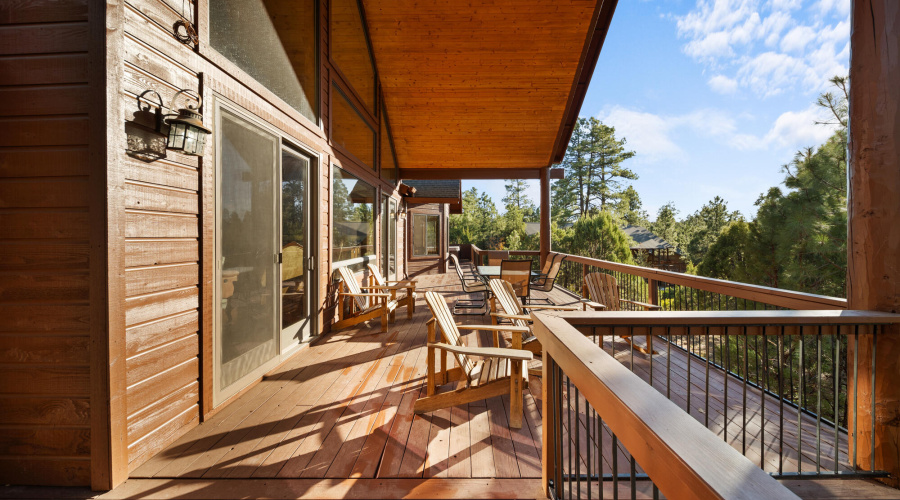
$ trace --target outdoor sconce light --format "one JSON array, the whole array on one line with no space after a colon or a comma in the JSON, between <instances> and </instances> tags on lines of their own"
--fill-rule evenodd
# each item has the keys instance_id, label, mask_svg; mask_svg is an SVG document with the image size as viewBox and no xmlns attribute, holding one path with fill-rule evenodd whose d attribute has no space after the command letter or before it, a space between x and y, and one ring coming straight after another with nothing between
<instances>
[{"instance_id":1,"label":"outdoor sconce light","mask_svg":"<svg viewBox=\"0 0 900 500\"><path fill-rule=\"evenodd\" d=\"M162 113L163 104L160 96L155 90L148 90L141 94L139 100L151 101L144 97L148 94L154 94L157 98L155 115L156 121L156 132L162 134L162 128L164 120L169 124L169 131L165 148L177 151L190 155L202 156L206 138L212 131L205 127L202 121L202 115L197 111L202 103L202 98L193 90L186 89L180 91L173 96L172 101L173 106L177 101L177 97L182 93L196 97L198 105L188 104L186 108L180 108L176 117L165 120Z\"/></svg>"}]
</instances>

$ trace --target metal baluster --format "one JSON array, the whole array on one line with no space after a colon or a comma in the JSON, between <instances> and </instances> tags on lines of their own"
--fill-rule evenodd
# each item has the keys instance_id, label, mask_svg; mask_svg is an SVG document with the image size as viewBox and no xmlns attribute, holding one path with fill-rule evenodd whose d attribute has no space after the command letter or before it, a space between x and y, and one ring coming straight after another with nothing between
<instances>
[{"instance_id":1,"label":"metal baluster","mask_svg":"<svg viewBox=\"0 0 900 500\"><path fill-rule=\"evenodd\" d=\"M668 399L671 399L671 335L670 333L671 327L667 326L666 329L667 346L666 367L666 395Z\"/></svg>"},{"instance_id":2,"label":"metal baluster","mask_svg":"<svg viewBox=\"0 0 900 500\"><path fill-rule=\"evenodd\" d=\"M822 391L821 368L822 344L822 326L819 324L816 336L816 370L817 392L816 428L816 472L819 473L821 465L821 405Z\"/></svg>"},{"instance_id":3,"label":"metal baluster","mask_svg":"<svg viewBox=\"0 0 900 500\"><path fill-rule=\"evenodd\" d=\"M612 432L612 466L613 488L613 499L618 500L618 459L617 461L618 453L618 449L617 436Z\"/></svg>"},{"instance_id":4,"label":"metal baluster","mask_svg":"<svg viewBox=\"0 0 900 500\"><path fill-rule=\"evenodd\" d=\"M688 350L687 359L687 390L686 401L687 411L690 416L691 413L691 380L692 350L691 346L692 342L692 338L690 334L690 327L686 327L687 339Z\"/></svg>"},{"instance_id":5,"label":"metal baluster","mask_svg":"<svg viewBox=\"0 0 900 500\"><path fill-rule=\"evenodd\" d=\"M604 496L604 474L603 470L604 466L603 455L603 439L602 418L600 418L598 413L597 424L598 448L599 457L598 455L599 485L599 496L600 500L603 500Z\"/></svg>"},{"instance_id":6,"label":"metal baluster","mask_svg":"<svg viewBox=\"0 0 900 500\"><path fill-rule=\"evenodd\" d=\"M631 496L631 500L636 500L636 465L634 457L629 452L630 458L630 478Z\"/></svg>"},{"instance_id":7,"label":"metal baluster","mask_svg":"<svg viewBox=\"0 0 900 500\"><path fill-rule=\"evenodd\" d=\"M635 349L634 344L635 341L633 333L634 333L634 327L630 325L628 332L629 332L630 358L630 368L633 373L634 371L634 353Z\"/></svg>"},{"instance_id":8,"label":"metal baluster","mask_svg":"<svg viewBox=\"0 0 900 500\"><path fill-rule=\"evenodd\" d=\"M742 388L742 452L746 457L747 443L747 391L749 368L748 345L749 340L747 333L747 326L743 326L743 341L744 373Z\"/></svg>"},{"instance_id":9,"label":"metal baluster","mask_svg":"<svg viewBox=\"0 0 900 500\"><path fill-rule=\"evenodd\" d=\"M760 445L760 468L765 470L765 410L766 392L767 384L761 384L761 389L760 393L761 397L761 422ZM764 347L763 356L764 354L764 366L763 373L766 382L768 379L769 364L768 349L768 342L766 338L766 327L762 325L762 343Z\"/></svg>"},{"instance_id":10,"label":"metal baluster","mask_svg":"<svg viewBox=\"0 0 900 500\"><path fill-rule=\"evenodd\" d=\"M567 404L567 420L568 422L566 439L568 444L568 462L566 488L568 494L568 498L572 499L571 484L571 475L573 468L572 442L571 401L571 379L566 375L566 390L565 397Z\"/></svg>"},{"instance_id":11,"label":"metal baluster","mask_svg":"<svg viewBox=\"0 0 900 500\"><path fill-rule=\"evenodd\" d=\"M839 429L840 415L839 397L840 379L840 325L833 340L834 346L833 373L834 397L833 401L834 415L833 425L834 427L834 473L838 472Z\"/></svg>"},{"instance_id":12,"label":"metal baluster","mask_svg":"<svg viewBox=\"0 0 900 500\"><path fill-rule=\"evenodd\" d=\"M784 395L783 380L785 327L782 325L780 329L780 333L778 341L778 371L779 417L779 460L778 473L783 475L784 435Z\"/></svg>"},{"instance_id":13,"label":"metal baluster","mask_svg":"<svg viewBox=\"0 0 900 500\"><path fill-rule=\"evenodd\" d=\"M797 470L798 474L802 472L802 415L805 408L805 369L804 350L805 338L802 326L800 330L799 341L799 385L800 389L799 394L798 419L797 423L798 435L798 466Z\"/></svg>"},{"instance_id":14,"label":"metal baluster","mask_svg":"<svg viewBox=\"0 0 900 500\"><path fill-rule=\"evenodd\" d=\"M575 439L574 441L577 452L576 454L575 465L576 489L577 493L576 498L581 498L581 483L580 472L581 458L580 435L580 407L579 403L580 397L579 391L576 385L575 390Z\"/></svg>"},{"instance_id":15,"label":"metal baluster","mask_svg":"<svg viewBox=\"0 0 900 500\"><path fill-rule=\"evenodd\" d=\"M705 404L704 408L705 420L705 426L709 429L709 402L710 380L710 356L707 351L705 374ZM705 327L706 347L708 352L710 348L710 343L709 326Z\"/></svg>"},{"instance_id":16,"label":"metal baluster","mask_svg":"<svg viewBox=\"0 0 900 500\"><path fill-rule=\"evenodd\" d=\"M728 390L730 379L730 345L728 332L730 327L726 326L724 332L725 356L725 368L724 379L725 383L724 388L724 419L723 436L726 443L728 442L727 434L728 422L728 409L729 405Z\"/></svg>"},{"instance_id":17,"label":"metal baluster","mask_svg":"<svg viewBox=\"0 0 900 500\"><path fill-rule=\"evenodd\" d=\"M587 466L586 470L587 474L586 478L587 486L587 492L588 500L592 500L592 459L593 451L591 445L592 444L591 435L592 423L591 425L592 418L596 419L596 412L586 399L585 403L586 411L585 425L587 453Z\"/></svg>"}]
</instances>

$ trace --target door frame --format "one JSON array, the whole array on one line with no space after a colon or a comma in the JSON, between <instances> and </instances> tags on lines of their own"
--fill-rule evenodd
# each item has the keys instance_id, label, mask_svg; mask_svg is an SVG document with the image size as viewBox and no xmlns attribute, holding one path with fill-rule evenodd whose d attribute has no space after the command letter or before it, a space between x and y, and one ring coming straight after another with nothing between
<instances>
[{"instance_id":1,"label":"door frame","mask_svg":"<svg viewBox=\"0 0 900 500\"><path fill-rule=\"evenodd\" d=\"M222 231L219 207L221 198L221 134L214 134L214 156L211 160L213 192L212 208L213 232L210 242L212 246L212 303L200 303L201 308L210 307L210 324L209 335L202 339L210 346L204 347L202 355L209 358L208 365L201 370L202 388L210 393L210 407L204 409L204 414L208 416L297 352L302 347L319 336L319 312L320 306L318 269L320 252L319 236L321 219L318 207L321 201L320 176L322 153L293 139L285 132L219 93L212 91L211 107L216 130L221 130L220 126L223 110L232 114L275 136L278 141L273 187L276 206L273 207L276 244L277 249L281 248L282 215L280 210L282 198L281 182L282 176L281 154L285 148L308 157L310 163L307 181L307 190L310 208L309 213L310 228L308 232L310 255L306 257L309 274L309 338L283 352L281 337L283 330L281 323L282 305L279 282L272 283L276 297L275 326L277 331L275 356L233 383L224 391L217 382L220 355L218 341L219 329L220 279L220 239ZM277 263L276 271L280 277L281 267Z\"/></svg>"}]
</instances>

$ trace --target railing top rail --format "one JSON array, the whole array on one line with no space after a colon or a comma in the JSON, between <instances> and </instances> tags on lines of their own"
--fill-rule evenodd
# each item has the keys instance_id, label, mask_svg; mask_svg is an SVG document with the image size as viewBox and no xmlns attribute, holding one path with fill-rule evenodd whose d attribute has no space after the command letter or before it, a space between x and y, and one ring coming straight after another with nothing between
<instances>
[{"instance_id":1,"label":"railing top rail","mask_svg":"<svg viewBox=\"0 0 900 500\"><path fill-rule=\"evenodd\" d=\"M563 312L556 315L566 319L570 325L585 326L649 326L653 325L668 326L726 325L811 325L884 324L900 324L900 314L896 314L873 311L851 310L748 310L742 311L614 311Z\"/></svg>"},{"instance_id":2,"label":"railing top rail","mask_svg":"<svg viewBox=\"0 0 900 500\"><path fill-rule=\"evenodd\" d=\"M811 309L838 310L848 308L846 299L780 289L693 275L608 261L575 255L566 254L566 261L579 263L638 276L670 284L687 286L708 291L791 309Z\"/></svg>"},{"instance_id":3,"label":"railing top rail","mask_svg":"<svg viewBox=\"0 0 900 500\"><path fill-rule=\"evenodd\" d=\"M601 409L601 417L667 498L790 499L798 498L768 474L759 468L611 356L595 345L562 317L555 317L544 314L532 314L535 320L534 331L547 354L558 364L595 409Z\"/></svg>"}]
</instances>

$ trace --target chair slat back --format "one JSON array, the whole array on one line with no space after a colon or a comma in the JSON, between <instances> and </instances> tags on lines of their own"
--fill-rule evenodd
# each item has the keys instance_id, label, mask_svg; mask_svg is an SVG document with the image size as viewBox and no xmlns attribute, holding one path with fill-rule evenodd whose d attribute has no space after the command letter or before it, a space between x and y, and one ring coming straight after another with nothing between
<instances>
[{"instance_id":1,"label":"chair slat back","mask_svg":"<svg viewBox=\"0 0 900 500\"><path fill-rule=\"evenodd\" d=\"M503 260L501 264L500 279L511 283L515 291L517 297L527 298L530 293L529 285L530 287L532 261L529 259L525 260Z\"/></svg>"},{"instance_id":2,"label":"chair slat back","mask_svg":"<svg viewBox=\"0 0 900 500\"><path fill-rule=\"evenodd\" d=\"M524 315L525 313L521 304L515 295L514 287L509 282L496 278L490 280L489 285L503 313L513 315ZM515 326L529 326L527 321L517 319L512 321Z\"/></svg>"},{"instance_id":3,"label":"chair slat back","mask_svg":"<svg viewBox=\"0 0 900 500\"><path fill-rule=\"evenodd\" d=\"M585 285L588 289L589 299L606 306L606 311L616 311L620 310L619 292L616 279L611 275L598 272L587 274L584 279Z\"/></svg>"},{"instance_id":4,"label":"chair slat back","mask_svg":"<svg viewBox=\"0 0 900 500\"><path fill-rule=\"evenodd\" d=\"M353 272L347 266L343 266L338 269L341 277L349 292L355 294L361 294L362 292L358 282L357 282ZM367 310L370 306L370 297L364 296L355 296L354 298L360 310Z\"/></svg>"},{"instance_id":5,"label":"chair slat back","mask_svg":"<svg viewBox=\"0 0 900 500\"><path fill-rule=\"evenodd\" d=\"M380 271L376 265L369 263L367 266L377 286L386 286L387 282L386 281L380 272Z\"/></svg>"},{"instance_id":6,"label":"chair slat back","mask_svg":"<svg viewBox=\"0 0 900 500\"><path fill-rule=\"evenodd\" d=\"M460 333L444 298L436 292L430 291L425 293L426 301L441 332L443 338L446 343L456 346L463 346ZM473 372L475 368L475 364L468 356L458 353L453 353L454 357L469 381L472 381Z\"/></svg>"}]
</instances>

